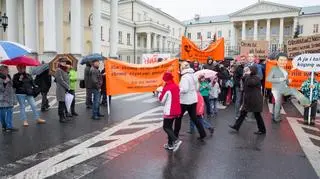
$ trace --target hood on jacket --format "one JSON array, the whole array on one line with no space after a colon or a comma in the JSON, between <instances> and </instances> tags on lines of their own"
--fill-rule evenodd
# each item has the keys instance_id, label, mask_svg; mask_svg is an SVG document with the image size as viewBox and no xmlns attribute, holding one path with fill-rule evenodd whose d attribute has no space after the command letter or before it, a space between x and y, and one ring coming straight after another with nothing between
<instances>
[{"instance_id":1,"label":"hood on jacket","mask_svg":"<svg viewBox=\"0 0 320 179\"><path fill-rule=\"evenodd\" d=\"M181 75L187 74L188 73L192 73L193 75L194 71L192 68L188 68L183 70L182 69Z\"/></svg>"}]
</instances>

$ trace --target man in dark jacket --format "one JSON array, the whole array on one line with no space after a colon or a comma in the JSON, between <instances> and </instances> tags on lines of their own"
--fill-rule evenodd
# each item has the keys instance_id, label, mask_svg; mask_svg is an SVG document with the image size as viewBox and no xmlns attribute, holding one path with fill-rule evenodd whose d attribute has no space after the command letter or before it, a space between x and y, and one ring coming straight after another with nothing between
<instances>
[{"instance_id":1,"label":"man in dark jacket","mask_svg":"<svg viewBox=\"0 0 320 179\"><path fill-rule=\"evenodd\" d=\"M92 92L90 88L88 88L90 80L90 74L91 64L89 63L87 63L84 71L84 79L86 91L86 102L87 108L91 108L92 106Z\"/></svg>"},{"instance_id":2,"label":"man in dark jacket","mask_svg":"<svg viewBox=\"0 0 320 179\"><path fill-rule=\"evenodd\" d=\"M94 61L93 60L92 66L90 70L90 75L89 73L90 79L88 85L88 87L91 91L93 95L93 99L92 114L92 118L93 120L97 120L101 119L98 117L104 117L104 115L100 114L100 109L99 111L100 105L100 92L103 81L102 76L99 70L99 64L100 64L98 60Z\"/></svg>"},{"instance_id":3,"label":"man in dark jacket","mask_svg":"<svg viewBox=\"0 0 320 179\"><path fill-rule=\"evenodd\" d=\"M218 65L216 61L215 61L210 57L208 57L207 64L204 65L203 68L206 69L212 70L217 72L218 68Z\"/></svg>"},{"instance_id":4,"label":"man in dark jacket","mask_svg":"<svg viewBox=\"0 0 320 179\"><path fill-rule=\"evenodd\" d=\"M236 117L237 119L240 115L240 108L242 97L242 92L240 86L240 82L242 79L244 71L245 58L243 55L240 59L240 64L236 69L233 78L234 78L233 82L234 80L235 95L236 93L235 109Z\"/></svg>"},{"instance_id":5,"label":"man in dark jacket","mask_svg":"<svg viewBox=\"0 0 320 179\"><path fill-rule=\"evenodd\" d=\"M50 74L49 73L49 69L46 70L40 74L36 76L35 81L36 85L40 86L42 98L41 111L47 111L49 108L50 107L49 102L47 98L47 95L51 87L52 78Z\"/></svg>"}]
</instances>

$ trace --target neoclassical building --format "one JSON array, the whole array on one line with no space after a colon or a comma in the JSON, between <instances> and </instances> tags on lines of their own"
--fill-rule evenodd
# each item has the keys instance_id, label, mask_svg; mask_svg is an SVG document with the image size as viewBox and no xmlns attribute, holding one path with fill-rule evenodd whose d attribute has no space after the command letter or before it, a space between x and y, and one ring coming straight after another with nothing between
<instances>
[{"instance_id":1,"label":"neoclassical building","mask_svg":"<svg viewBox=\"0 0 320 179\"><path fill-rule=\"evenodd\" d=\"M238 53L238 47L241 40L265 40L269 41L270 48L271 52L280 48L284 48L288 39L292 38L297 28L301 36L320 34L319 24L320 26L320 6L298 7L291 6L265 1L258 1L258 2L228 15L205 17L201 17L197 14L194 19L190 20L184 22L187 28L187 36L204 49L212 39L215 33L217 38L224 37L226 46L226 55L231 56Z\"/></svg>"},{"instance_id":2,"label":"neoclassical building","mask_svg":"<svg viewBox=\"0 0 320 179\"><path fill-rule=\"evenodd\" d=\"M111 4L110 0L0 0L0 11L7 14L8 18L8 26L5 33L1 29L0 36L1 40L7 40L21 43L32 49L37 53L40 60L49 61L55 54L64 53L71 53L79 57L92 53L101 53L106 56L109 56L110 44L110 16ZM180 21L164 12L140 0L118 0L118 30L117 37L118 51L117 55L123 60L133 63L140 63L142 53L147 53L162 52L174 55L178 53L180 40L184 30L184 24Z\"/></svg>"}]
</instances>

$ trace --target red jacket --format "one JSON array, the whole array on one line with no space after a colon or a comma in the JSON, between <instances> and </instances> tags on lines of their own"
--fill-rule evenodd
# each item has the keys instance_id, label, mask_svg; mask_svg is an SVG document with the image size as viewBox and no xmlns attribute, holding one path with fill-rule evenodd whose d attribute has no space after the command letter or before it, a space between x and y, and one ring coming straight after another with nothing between
<instances>
[{"instance_id":1,"label":"red jacket","mask_svg":"<svg viewBox=\"0 0 320 179\"><path fill-rule=\"evenodd\" d=\"M164 113L163 117L166 118L172 119L180 116L181 115L180 96L180 91L179 86L172 81L171 82L167 82L163 88L162 92L160 93L159 94L159 98L160 102L164 104Z\"/></svg>"}]
</instances>

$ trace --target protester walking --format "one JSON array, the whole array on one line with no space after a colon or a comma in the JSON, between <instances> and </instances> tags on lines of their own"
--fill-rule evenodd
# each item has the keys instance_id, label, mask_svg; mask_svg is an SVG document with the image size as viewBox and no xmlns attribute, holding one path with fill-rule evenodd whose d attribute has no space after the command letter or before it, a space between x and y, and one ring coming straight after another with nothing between
<instances>
[{"instance_id":1,"label":"protester walking","mask_svg":"<svg viewBox=\"0 0 320 179\"><path fill-rule=\"evenodd\" d=\"M76 103L75 98L76 98L75 94L77 82L77 72L72 66L71 62L69 60L66 64L70 66L70 69L68 74L69 76L69 81L70 91L68 92L74 96L73 100L71 104L71 108L70 111L71 113L66 116L70 117L77 116L79 115L75 112L75 101Z\"/></svg>"},{"instance_id":2,"label":"protester walking","mask_svg":"<svg viewBox=\"0 0 320 179\"><path fill-rule=\"evenodd\" d=\"M49 69L47 69L40 74L36 76L35 80L35 84L38 86L39 86L42 98L41 109L41 111L45 111L49 110L50 104L49 106L49 101L47 97L49 91L51 87L52 79L51 75L49 73Z\"/></svg>"},{"instance_id":3,"label":"protester walking","mask_svg":"<svg viewBox=\"0 0 320 179\"><path fill-rule=\"evenodd\" d=\"M190 117L190 118L195 124L197 128L200 135L199 140L204 141L202 140L206 137L206 133L203 127L197 118L196 114L197 96L197 90L196 83L197 83L195 78L194 71L187 62L182 62L180 70L181 72L180 89L180 96L181 110L181 114L179 118L175 120L175 125L174 132L177 137L179 137L179 133L181 128L181 122L183 115L187 110Z\"/></svg>"},{"instance_id":4,"label":"protester walking","mask_svg":"<svg viewBox=\"0 0 320 179\"><path fill-rule=\"evenodd\" d=\"M315 121L317 109L317 100L319 100L320 98L320 83L314 77L313 85L311 85L311 77L309 77L309 79L303 82L302 87L301 85L301 90L305 97L308 97L306 98L310 99L310 90L313 89L312 94L312 98L310 107L305 107L304 110L304 124L308 124L309 110L311 107L311 117L310 115L311 120L310 125L315 125Z\"/></svg>"},{"instance_id":5,"label":"protester walking","mask_svg":"<svg viewBox=\"0 0 320 179\"><path fill-rule=\"evenodd\" d=\"M226 101L228 91L228 87L229 87L227 82L230 80L230 76L228 71L227 68L225 68L223 64L220 64L218 73L218 77L220 82L221 91L219 99L224 106L228 105L226 104L227 100Z\"/></svg>"},{"instance_id":6,"label":"protester walking","mask_svg":"<svg viewBox=\"0 0 320 179\"><path fill-rule=\"evenodd\" d=\"M257 68L254 66L250 66L248 71L246 72L244 82L244 97L243 102L242 104L239 118L236 121L234 125L230 125L230 129L231 128L237 131L239 130L248 112L253 112L257 123L258 128L259 130L254 134L261 135L262 135L266 133L266 129L262 118L261 113L263 110L263 98L261 92L261 83L260 79L257 75Z\"/></svg>"},{"instance_id":7,"label":"protester walking","mask_svg":"<svg viewBox=\"0 0 320 179\"><path fill-rule=\"evenodd\" d=\"M235 91L236 100L235 101L235 108L236 120L240 115L240 108L242 100L242 91L240 85L243 76L244 70L243 72L244 68L245 61L244 57L241 57L240 59L240 63L237 67L234 74L233 78Z\"/></svg>"},{"instance_id":8,"label":"protester walking","mask_svg":"<svg viewBox=\"0 0 320 179\"><path fill-rule=\"evenodd\" d=\"M86 91L86 104L87 108L92 108L92 92L90 88L88 87L91 79L90 75L91 65L88 61L86 64L86 66L84 72L84 80Z\"/></svg>"},{"instance_id":9,"label":"protester walking","mask_svg":"<svg viewBox=\"0 0 320 179\"><path fill-rule=\"evenodd\" d=\"M214 78L210 84L211 85L209 94L209 98L211 110L211 112L213 115L213 117L216 117L218 113L217 105L218 101L218 98L221 91L218 83L218 78Z\"/></svg>"},{"instance_id":10,"label":"protester walking","mask_svg":"<svg viewBox=\"0 0 320 179\"><path fill-rule=\"evenodd\" d=\"M70 66L66 64L68 60L64 58L61 58L59 61L58 67L56 70L54 77L55 77L56 85L56 96L58 103L58 108L59 122L62 123L66 123L67 121L66 117L67 111L65 101L66 92L71 93L70 89L68 72L70 68Z\"/></svg>"},{"instance_id":11,"label":"protester walking","mask_svg":"<svg viewBox=\"0 0 320 179\"><path fill-rule=\"evenodd\" d=\"M99 66L100 62L97 60L96 60L92 62L92 66L90 70L90 74L89 75L90 77L88 85L88 89L92 92L93 96L92 115L92 119L95 120L99 120L100 118L105 116L100 113L100 99L101 99L100 95L101 91L100 92L103 81L102 76L99 70Z\"/></svg>"},{"instance_id":12,"label":"protester walking","mask_svg":"<svg viewBox=\"0 0 320 179\"><path fill-rule=\"evenodd\" d=\"M159 99L162 104L164 104L163 124L163 128L166 133L168 137L168 143L164 144L164 148L168 150L172 150L174 151L178 150L182 142L175 134L172 128L173 124L173 122L179 118L181 113L180 98L180 90L178 85L174 83L173 79L173 75L169 72L166 72L163 76L163 81L165 81L165 84L162 90L159 94Z\"/></svg>"},{"instance_id":13,"label":"protester walking","mask_svg":"<svg viewBox=\"0 0 320 179\"><path fill-rule=\"evenodd\" d=\"M15 74L13 78L13 86L15 89L16 96L19 104L20 112L20 118L23 122L23 126L27 127L29 125L27 120L27 116L25 111L26 105L26 101L31 107L33 113L33 117L35 121L36 120L38 124L44 124L46 121L40 118L39 113L36 106L34 97L35 93L35 87L36 87L32 77L30 74L26 73L26 66L22 65L18 65L17 67L18 73Z\"/></svg>"},{"instance_id":14,"label":"protester walking","mask_svg":"<svg viewBox=\"0 0 320 179\"><path fill-rule=\"evenodd\" d=\"M2 130L5 132L14 132L19 130L15 128L14 129L12 124L13 114L13 109L16 99L15 101L15 96L13 87L13 83L9 74L8 67L6 66L0 66L0 119L2 126Z\"/></svg>"},{"instance_id":15,"label":"protester walking","mask_svg":"<svg viewBox=\"0 0 320 179\"><path fill-rule=\"evenodd\" d=\"M210 85L208 81L208 80L205 79L205 76L201 75L200 77L199 75L199 85L200 83L199 91L201 94L204 100L206 108L206 112L208 117L211 117L211 108L209 99Z\"/></svg>"}]
</instances>

